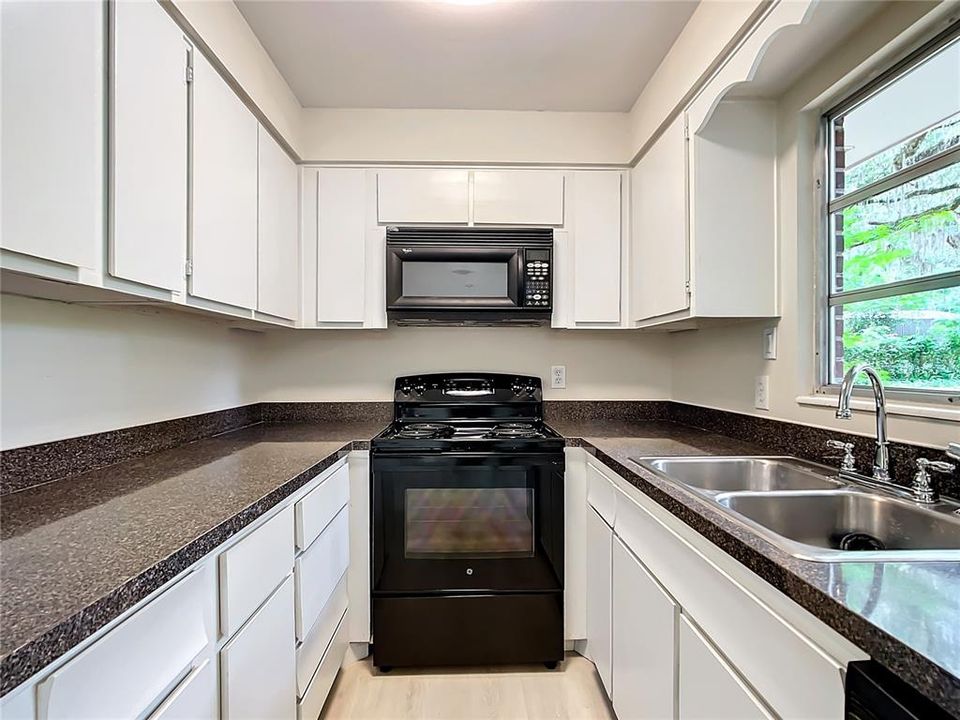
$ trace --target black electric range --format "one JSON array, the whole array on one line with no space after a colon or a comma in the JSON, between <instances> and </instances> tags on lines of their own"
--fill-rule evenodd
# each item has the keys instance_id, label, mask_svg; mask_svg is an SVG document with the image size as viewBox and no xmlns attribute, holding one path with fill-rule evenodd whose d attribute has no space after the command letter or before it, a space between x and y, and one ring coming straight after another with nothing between
<instances>
[{"instance_id":1,"label":"black electric range","mask_svg":"<svg viewBox=\"0 0 960 720\"><path fill-rule=\"evenodd\" d=\"M542 384L537 377L489 373L449 373L399 377L395 385L394 422L371 443L372 607L374 665L379 667L543 662L552 667L563 657L564 439L542 422Z\"/></svg>"}]
</instances>

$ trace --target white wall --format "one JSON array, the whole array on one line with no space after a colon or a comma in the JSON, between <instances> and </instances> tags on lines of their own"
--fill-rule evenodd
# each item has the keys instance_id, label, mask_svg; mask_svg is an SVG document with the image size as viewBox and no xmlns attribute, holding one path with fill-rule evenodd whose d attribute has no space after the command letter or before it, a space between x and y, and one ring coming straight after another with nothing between
<instances>
[{"instance_id":1,"label":"white wall","mask_svg":"<svg viewBox=\"0 0 960 720\"><path fill-rule=\"evenodd\" d=\"M816 407L798 403L796 398L811 394L816 384L815 347L815 297L817 214L815 179L820 167L816 148L820 114L877 70L890 64L891 42L931 9L920 3L895 3L851 36L782 97L778 106L779 157L778 173L781 311L778 360L764 361L761 356L761 330L769 323L755 322L678 334L672 337L672 398L688 402L870 435L874 433L874 412L859 411L852 421L837 421L832 407ZM893 439L941 447L960 436L957 423L890 416L890 432ZM770 376L770 412L753 408L755 375Z\"/></svg>"},{"instance_id":2,"label":"white wall","mask_svg":"<svg viewBox=\"0 0 960 720\"><path fill-rule=\"evenodd\" d=\"M257 401L256 374L251 372L252 351L260 335L228 329L209 320L188 315L84 307L7 295L0 296L0 448L6 449L238 406Z\"/></svg>"},{"instance_id":3,"label":"white wall","mask_svg":"<svg viewBox=\"0 0 960 720\"><path fill-rule=\"evenodd\" d=\"M460 370L483 370L534 374L548 380L551 365L566 365L567 389L559 390L545 389L546 399L666 399L670 384L670 363L667 337L618 331L562 331L545 328L391 328L385 331L272 331L258 349L265 392L261 399L276 401L391 401L395 376L420 372Z\"/></svg>"},{"instance_id":4,"label":"white wall","mask_svg":"<svg viewBox=\"0 0 960 720\"><path fill-rule=\"evenodd\" d=\"M500 163L545 163L568 164L585 163L618 164L629 160L628 114L612 112L553 112L379 109L303 109L303 158L318 162L341 161Z\"/></svg>"}]
</instances>

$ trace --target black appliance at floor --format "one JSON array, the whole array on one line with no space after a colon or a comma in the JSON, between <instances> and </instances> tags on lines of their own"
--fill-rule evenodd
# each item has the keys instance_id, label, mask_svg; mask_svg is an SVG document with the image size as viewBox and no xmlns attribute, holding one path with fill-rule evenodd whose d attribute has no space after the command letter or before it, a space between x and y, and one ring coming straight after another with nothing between
<instances>
[{"instance_id":1,"label":"black appliance at floor","mask_svg":"<svg viewBox=\"0 0 960 720\"><path fill-rule=\"evenodd\" d=\"M951 716L898 677L874 660L848 662L845 687L846 691L844 720L951 720Z\"/></svg>"},{"instance_id":2,"label":"black appliance at floor","mask_svg":"<svg viewBox=\"0 0 960 720\"><path fill-rule=\"evenodd\" d=\"M542 382L536 377L488 373L448 373L399 377L395 383L394 422L371 442L373 663L381 669L403 666L504 664L542 662L551 667L563 658L564 476L564 439L542 422Z\"/></svg>"}]
</instances>

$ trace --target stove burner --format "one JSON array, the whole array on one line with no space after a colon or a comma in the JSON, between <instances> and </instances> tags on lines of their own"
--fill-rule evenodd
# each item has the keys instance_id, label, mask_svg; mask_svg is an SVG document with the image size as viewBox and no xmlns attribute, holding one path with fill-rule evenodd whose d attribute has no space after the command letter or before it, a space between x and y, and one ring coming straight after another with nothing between
<instances>
[{"instance_id":1,"label":"stove burner","mask_svg":"<svg viewBox=\"0 0 960 720\"><path fill-rule=\"evenodd\" d=\"M530 438L535 437L538 433L537 429L532 425L528 423L504 423L496 425L491 432L491 437L508 438Z\"/></svg>"},{"instance_id":2,"label":"stove burner","mask_svg":"<svg viewBox=\"0 0 960 720\"><path fill-rule=\"evenodd\" d=\"M414 423L404 427L397 432L396 437L410 439L430 439L440 437L447 437L453 434L454 430L450 425L439 423Z\"/></svg>"}]
</instances>

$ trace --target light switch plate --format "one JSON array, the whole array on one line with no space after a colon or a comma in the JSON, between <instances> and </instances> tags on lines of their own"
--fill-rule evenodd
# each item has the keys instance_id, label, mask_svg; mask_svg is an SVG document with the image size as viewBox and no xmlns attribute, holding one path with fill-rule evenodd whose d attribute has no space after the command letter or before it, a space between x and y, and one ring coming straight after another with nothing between
<instances>
[{"instance_id":1,"label":"light switch plate","mask_svg":"<svg viewBox=\"0 0 960 720\"><path fill-rule=\"evenodd\" d=\"M755 395L754 404L757 409L769 410L769 375L755 376Z\"/></svg>"},{"instance_id":2,"label":"light switch plate","mask_svg":"<svg viewBox=\"0 0 960 720\"><path fill-rule=\"evenodd\" d=\"M777 327L768 327L763 330L762 337L762 350L763 358L769 360L777 359Z\"/></svg>"},{"instance_id":3,"label":"light switch plate","mask_svg":"<svg viewBox=\"0 0 960 720\"><path fill-rule=\"evenodd\" d=\"M566 387L565 376L565 366L551 366L551 387L555 389L563 389Z\"/></svg>"}]
</instances>

